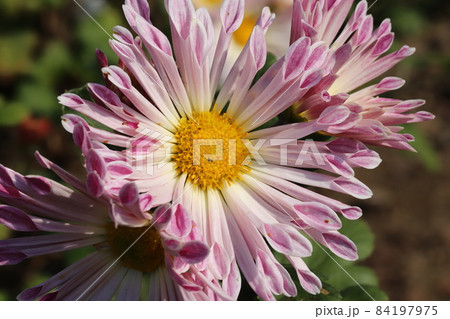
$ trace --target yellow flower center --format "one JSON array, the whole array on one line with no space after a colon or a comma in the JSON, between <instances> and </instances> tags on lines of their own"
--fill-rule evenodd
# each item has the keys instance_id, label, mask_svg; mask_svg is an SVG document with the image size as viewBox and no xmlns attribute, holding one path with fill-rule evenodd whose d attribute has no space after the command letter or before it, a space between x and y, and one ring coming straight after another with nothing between
<instances>
[{"instance_id":1,"label":"yellow flower center","mask_svg":"<svg viewBox=\"0 0 450 319\"><path fill-rule=\"evenodd\" d=\"M175 133L176 143L174 150L173 159L179 172L188 174L188 177L193 184L197 185L203 189L210 188L220 189L223 186L224 182L231 183L240 178L240 174L247 172L251 169L244 162L249 153L242 140L247 134L243 129L234 125L226 115L213 111L209 112L194 113L191 118L182 118Z\"/></svg>"},{"instance_id":2,"label":"yellow flower center","mask_svg":"<svg viewBox=\"0 0 450 319\"><path fill-rule=\"evenodd\" d=\"M215 5L219 6L221 4L222 0L203 0L204 3L211 5Z\"/></svg>"},{"instance_id":3,"label":"yellow flower center","mask_svg":"<svg viewBox=\"0 0 450 319\"><path fill-rule=\"evenodd\" d=\"M148 226L135 228L120 226L116 229L112 223L107 226L107 240L109 243L114 254L118 257L121 256L131 245L131 247L120 259L120 261L124 266L144 272L151 272L164 263L164 249L161 242L161 239L156 229L152 228L148 229ZM136 239L145 232L145 234L135 243Z\"/></svg>"},{"instance_id":4,"label":"yellow flower center","mask_svg":"<svg viewBox=\"0 0 450 319\"><path fill-rule=\"evenodd\" d=\"M233 34L233 38L239 45L244 46L247 42L250 36L257 21L254 16L249 16L245 15L241 25Z\"/></svg>"}]
</instances>

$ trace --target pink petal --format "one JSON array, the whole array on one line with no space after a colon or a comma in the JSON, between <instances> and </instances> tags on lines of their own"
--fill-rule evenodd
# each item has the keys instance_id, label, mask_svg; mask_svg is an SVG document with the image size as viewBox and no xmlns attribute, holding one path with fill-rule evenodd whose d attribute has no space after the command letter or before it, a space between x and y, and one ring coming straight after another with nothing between
<instances>
[{"instance_id":1,"label":"pink petal","mask_svg":"<svg viewBox=\"0 0 450 319\"><path fill-rule=\"evenodd\" d=\"M33 287L25 290L23 291L17 296L17 300L22 301L31 301L35 299L40 295L42 290L42 286L36 286L38 287Z\"/></svg>"},{"instance_id":2,"label":"pink petal","mask_svg":"<svg viewBox=\"0 0 450 319\"><path fill-rule=\"evenodd\" d=\"M209 252L209 248L203 242L197 241L190 241L185 244L178 252L179 256L185 261L190 264L195 264L200 262L206 258L208 256Z\"/></svg>"},{"instance_id":3,"label":"pink petal","mask_svg":"<svg viewBox=\"0 0 450 319\"><path fill-rule=\"evenodd\" d=\"M103 74L105 74L112 83L120 89L130 90L133 88L131 80L128 74L122 69L116 66L110 66L102 69Z\"/></svg>"},{"instance_id":4,"label":"pink petal","mask_svg":"<svg viewBox=\"0 0 450 319\"><path fill-rule=\"evenodd\" d=\"M92 149L91 148L86 155L86 165L88 172L96 171L100 178L105 178L106 174L106 166L104 161L102 157L98 154L96 150Z\"/></svg>"},{"instance_id":5,"label":"pink petal","mask_svg":"<svg viewBox=\"0 0 450 319\"><path fill-rule=\"evenodd\" d=\"M322 285L320 280L315 274L308 270L297 270L297 274L299 278L301 286L308 292L312 294L316 294L320 293L320 292Z\"/></svg>"},{"instance_id":6,"label":"pink petal","mask_svg":"<svg viewBox=\"0 0 450 319\"><path fill-rule=\"evenodd\" d=\"M123 161L113 161L115 162L111 162L106 165L106 170L111 177L116 178L122 178L130 176L133 172L132 166L131 168L130 165Z\"/></svg>"},{"instance_id":7,"label":"pink petal","mask_svg":"<svg viewBox=\"0 0 450 319\"><path fill-rule=\"evenodd\" d=\"M172 210L168 204L160 206L154 211L154 222L160 225L164 225L168 223L171 219L172 217Z\"/></svg>"},{"instance_id":8,"label":"pink petal","mask_svg":"<svg viewBox=\"0 0 450 319\"><path fill-rule=\"evenodd\" d=\"M291 256L304 257L310 256L312 253L312 246L309 240L302 236L298 230L288 225L282 225L283 228L290 237L292 241L292 250L290 254Z\"/></svg>"},{"instance_id":9,"label":"pink petal","mask_svg":"<svg viewBox=\"0 0 450 319\"><path fill-rule=\"evenodd\" d=\"M82 118L81 117L74 114L65 114L61 117L63 126L68 132L73 133L75 126L80 123L84 126L85 130L89 131L89 126L87 122Z\"/></svg>"},{"instance_id":10,"label":"pink petal","mask_svg":"<svg viewBox=\"0 0 450 319\"><path fill-rule=\"evenodd\" d=\"M127 183L127 180L117 179L116 180L108 181L108 183L104 184L104 189L105 193L108 193L109 195L118 196L119 192L123 185Z\"/></svg>"},{"instance_id":11,"label":"pink petal","mask_svg":"<svg viewBox=\"0 0 450 319\"><path fill-rule=\"evenodd\" d=\"M361 150L350 157L349 159L352 163L356 164L360 167L363 167L367 169L373 169L377 167L381 162L382 161L379 155L375 151L367 150Z\"/></svg>"},{"instance_id":12,"label":"pink petal","mask_svg":"<svg viewBox=\"0 0 450 319\"><path fill-rule=\"evenodd\" d=\"M96 171L95 171L88 173L86 180L86 186L88 190L94 197L98 198L103 195L104 190L103 187L103 182Z\"/></svg>"},{"instance_id":13,"label":"pink petal","mask_svg":"<svg viewBox=\"0 0 450 319\"><path fill-rule=\"evenodd\" d=\"M377 56L382 54L386 52L391 46L394 40L394 33L389 33L384 35L379 39L378 40L374 49L372 53L373 56Z\"/></svg>"},{"instance_id":14,"label":"pink petal","mask_svg":"<svg viewBox=\"0 0 450 319\"><path fill-rule=\"evenodd\" d=\"M338 70L344 65L344 63L348 61L351 56L352 50L352 46L348 43L347 43L337 49L334 54L335 56L335 64L333 70L337 71Z\"/></svg>"},{"instance_id":15,"label":"pink petal","mask_svg":"<svg viewBox=\"0 0 450 319\"><path fill-rule=\"evenodd\" d=\"M137 23L137 28L142 38L151 46L161 51L170 56L172 55L171 45L165 34L141 17L137 17L136 21Z\"/></svg>"},{"instance_id":16,"label":"pink petal","mask_svg":"<svg viewBox=\"0 0 450 319\"><path fill-rule=\"evenodd\" d=\"M257 25L260 26L264 33L265 34L270 26L273 22L275 18L275 14L271 12L269 7L264 7L259 18L257 22Z\"/></svg>"},{"instance_id":17,"label":"pink petal","mask_svg":"<svg viewBox=\"0 0 450 319\"><path fill-rule=\"evenodd\" d=\"M115 26L113 29L113 34L114 38L115 38L121 42L128 45L134 45L134 38L131 32L127 29L123 27L119 26Z\"/></svg>"},{"instance_id":18,"label":"pink petal","mask_svg":"<svg viewBox=\"0 0 450 319\"><path fill-rule=\"evenodd\" d=\"M332 251L338 256L347 260L357 260L358 258L357 248L355 244L349 239L345 236L336 232L331 233L324 233L323 236L324 239L328 248Z\"/></svg>"},{"instance_id":19,"label":"pink petal","mask_svg":"<svg viewBox=\"0 0 450 319\"><path fill-rule=\"evenodd\" d=\"M168 233L178 237L183 237L187 236L190 232L192 227L192 223L189 215L185 209L180 205L178 204L173 214L171 219L168 224L166 230Z\"/></svg>"},{"instance_id":20,"label":"pink petal","mask_svg":"<svg viewBox=\"0 0 450 319\"><path fill-rule=\"evenodd\" d=\"M275 294L281 294L283 290L283 278L277 267L277 264L271 259L269 255L261 250L258 250L256 258L256 264L260 271L265 275L267 283Z\"/></svg>"},{"instance_id":21,"label":"pink petal","mask_svg":"<svg viewBox=\"0 0 450 319\"><path fill-rule=\"evenodd\" d=\"M270 245L276 250L281 253L286 254L290 254L292 250L292 241L288 234L281 228L276 224L271 225L267 224L263 226L266 233L266 238Z\"/></svg>"},{"instance_id":22,"label":"pink petal","mask_svg":"<svg viewBox=\"0 0 450 319\"><path fill-rule=\"evenodd\" d=\"M371 190L365 185L359 181L355 179L352 179L342 178L341 177L336 179L332 182L335 184L341 189L347 193L359 199L366 199L372 197L373 194Z\"/></svg>"},{"instance_id":23,"label":"pink petal","mask_svg":"<svg viewBox=\"0 0 450 319\"><path fill-rule=\"evenodd\" d=\"M285 57L284 78L288 81L298 77L303 70L306 64L308 56L308 52L310 44L310 38L304 37L296 41L288 50Z\"/></svg>"},{"instance_id":24,"label":"pink petal","mask_svg":"<svg viewBox=\"0 0 450 319\"><path fill-rule=\"evenodd\" d=\"M222 282L222 286L225 291L229 295L234 299L237 299L238 296L240 291L241 285L241 278L238 266L237 265L235 260L233 260L230 264L229 268L230 270L228 275Z\"/></svg>"},{"instance_id":25,"label":"pink petal","mask_svg":"<svg viewBox=\"0 0 450 319\"><path fill-rule=\"evenodd\" d=\"M139 196L140 207L141 211L145 212L150 210L153 206L153 197L149 194L143 194Z\"/></svg>"},{"instance_id":26,"label":"pink petal","mask_svg":"<svg viewBox=\"0 0 450 319\"><path fill-rule=\"evenodd\" d=\"M87 130L82 122L78 122L73 128L73 139L76 145L81 148L84 154L88 152L88 150L92 148L92 144L88 137L87 132Z\"/></svg>"},{"instance_id":27,"label":"pink petal","mask_svg":"<svg viewBox=\"0 0 450 319\"><path fill-rule=\"evenodd\" d=\"M256 67L258 69L262 68L264 65L266 60L267 54L266 44L263 31L262 30L258 25L254 29L253 33L250 38L250 51L252 55L253 60L255 61Z\"/></svg>"},{"instance_id":28,"label":"pink petal","mask_svg":"<svg viewBox=\"0 0 450 319\"><path fill-rule=\"evenodd\" d=\"M307 202L293 206L302 220L312 227L317 229L321 231L326 231L340 229L342 225L336 213L327 206L326 205L314 202Z\"/></svg>"},{"instance_id":29,"label":"pink petal","mask_svg":"<svg viewBox=\"0 0 450 319\"><path fill-rule=\"evenodd\" d=\"M328 46L324 43L319 43L312 46L311 47L309 55L308 60L305 66L305 70L308 70L314 68L318 68L322 66L327 57L329 51L328 50Z\"/></svg>"},{"instance_id":30,"label":"pink petal","mask_svg":"<svg viewBox=\"0 0 450 319\"><path fill-rule=\"evenodd\" d=\"M51 193L52 187L51 183L45 178L44 177L40 177L36 176L38 177L25 177L25 179L27 183L33 190L34 191L40 195L47 195Z\"/></svg>"},{"instance_id":31,"label":"pink petal","mask_svg":"<svg viewBox=\"0 0 450 319\"><path fill-rule=\"evenodd\" d=\"M416 49L405 45L399 50L396 53L397 58L400 59L405 58L413 54L416 50Z\"/></svg>"},{"instance_id":32,"label":"pink petal","mask_svg":"<svg viewBox=\"0 0 450 319\"><path fill-rule=\"evenodd\" d=\"M307 89L317 84L323 77L324 71L321 69L313 69L306 71L304 75L303 74L302 79L300 82L300 89Z\"/></svg>"},{"instance_id":33,"label":"pink petal","mask_svg":"<svg viewBox=\"0 0 450 319\"><path fill-rule=\"evenodd\" d=\"M361 217L362 215L362 210L358 207L350 207L348 208L342 209L341 212L343 215L345 217L350 220L355 220Z\"/></svg>"},{"instance_id":34,"label":"pink petal","mask_svg":"<svg viewBox=\"0 0 450 319\"><path fill-rule=\"evenodd\" d=\"M75 108L79 106L84 105L85 103L82 98L75 94L71 93L65 93L61 95L58 98L59 103L63 105L68 107Z\"/></svg>"},{"instance_id":35,"label":"pink petal","mask_svg":"<svg viewBox=\"0 0 450 319\"><path fill-rule=\"evenodd\" d=\"M123 186L122 187L119 192L119 199L124 206L130 206L135 205L139 198L139 195L137 187L135 183L128 183Z\"/></svg>"},{"instance_id":36,"label":"pink petal","mask_svg":"<svg viewBox=\"0 0 450 319\"><path fill-rule=\"evenodd\" d=\"M355 45L356 46L358 46L365 42L369 39L372 34L373 28L373 20L372 16L366 16L363 21L361 26L358 28L357 35L357 39Z\"/></svg>"},{"instance_id":37,"label":"pink petal","mask_svg":"<svg viewBox=\"0 0 450 319\"><path fill-rule=\"evenodd\" d=\"M9 228L16 231L37 231L38 229L30 217L22 211L16 208L4 205L0 205L0 223Z\"/></svg>"},{"instance_id":38,"label":"pink petal","mask_svg":"<svg viewBox=\"0 0 450 319\"><path fill-rule=\"evenodd\" d=\"M327 143L327 147L333 152L338 153L354 153L360 150L363 150L368 148L362 143L356 140L347 138L337 138L332 140L332 141Z\"/></svg>"},{"instance_id":39,"label":"pink petal","mask_svg":"<svg viewBox=\"0 0 450 319\"><path fill-rule=\"evenodd\" d=\"M325 109L320 116L317 121L318 124L323 125L336 125L341 123L347 119L350 114L350 110L347 107L343 106L333 106Z\"/></svg>"},{"instance_id":40,"label":"pink petal","mask_svg":"<svg viewBox=\"0 0 450 319\"><path fill-rule=\"evenodd\" d=\"M202 288L198 285L191 281L189 281L183 277L178 274L174 269L173 264L171 259L166 256L165 261L168 266L167 269L173 280L179 285L188 291L200 291Z\"/></svg>"},{"instance_id":41,"label":"pink petal","mask_svg":"<svg viewBox=\"0 0 450 319\"><path fill-rule=\"evenodd\" d=\"M105 53L102 51L98 49L96 49L96 56L98 63L99 64L101 68L108 66L108 60Z\"/></svg>"},{"instance_id":42,"label":"pink petal","mask_svg":"<svg viewBox=\"0 0 450 319\"><path fill-rule=\"evenodd\" d=\"M195 15L194 7L191 0L165 0L166 9L172 22L176 29L183 39L186 39L189 34L190 24Z\"/></svg>"},{"instance_id":43,"label":"pink petal","mask_svg":"<svg viewBox=\"0 0 450 319\"><path fill-rule=\"evenodd\" d=\"M114 223L116 227L119 225L124 225L130 227L142 227L148 225L148 220L142 217L141 214L135 214L132 210L126 209L118 205L111 203L110 205L109 214Z\"/></svg>"},{"instance_id":44,"label":"pink petal","mask_svg":"<svg viewBox=\"0 0 450 319\"><path fill-rule=\"evenodd\" d=\"M408 100L401 102L393 107L393 110L395 110L395 112L401 113L407 111L417 108L425 104L425 100L422 100L418 99L416 100Z\"/></svg>"},{"instance_id":45,"label":"pink petal","mask_svg":"<svg viewBox=\"0 0 450 319\"><path fill-rule=\"evenodd\" d=\"M336 173L343 176L349 177L354 175L354 172L350 165L345 162L341 157L330 154L322 154L323 158L327 161L335 173Z\"/></svg>"},{"instance_id":46,"label":"pink petal","mask_svg":"<svg viewBox=\"0 0 450 319\"><path fill-rule=\"evenodd\" d=\"M223 26L226 33L231 33L237 30L241 24L244 16L244 0L224 0L221 7L220 11L220 15Z\"/></svg>"},{"instance_id":47,"label":"pink petal","mask_svg":"<svg viewBox=\"0 0 450 319\"><path fill-rule=\"evenodd\" d=\"M165 249L170 251L173 253L177 253L181 247L181 243L182 244L180 240L172 238L168 238L163 240L164 245Z\"/></svg>"},{"instance_id":48,"label":"pink petal","mask_svg":"<svg viewBox=\"0 0 450 319\"><path fill-rule=\"evenodd\" d=\"M113 105L119 107L121 107L121 102L119 97L113 91L102 85L93 83L89 83L88 86L89 91L105 104Z\"/></svg>"},{"instance_id":49,"label":"pink petal","mask_svg":"<svg viewBox=\"0 0 450 319\"><path fill-rule=\"evenodd\" d=\"M375 34L376 32L376 36L380 36L387 33L391 31L392 27L391 24L390 19L386 18L388 19L383 20L381 24L380 24L378 28L374 33Z\"/></svg>"},{"instance_id":50,"label":"pink petal","mask_svg":"<svg viewBox=\"0 0 450 319\"><path fill-rule=\"evenodd\" d=\"M190 37L191 45L194 56L197 61L198 65L203 66L203 64L207 55L207 46L208 40L206 30L202 23L198 20L194 20L191 24Z\"/></svg>"},{"instance_id":51,"label":"pink petal","mask_svg":"<svg viewBox=\"0 0 450 319\"><path fill-rule=\"evenodd\" d=\"M0 165L0 183L3 185L10 187L15 187L9 174L6 168L2 165Z\"/></svg>"},{"instance_id":52,"label":"pink petal","mask_svg":"<svg viewBox=\"0 0 450 319\"><path fill-rule=\"evenodd\" d=\"M211 267L210 266L211 271L216 273L216 278L217 276L219 280L220 279L226 278L230 270L229 265L230 267L230 261L226 251L217 243L214 243L212 250L211 258L210 259L209 258Z\"/></svg>"},{"instance_id":53,"label":"pink petal","mask_svg":"<svg viewBox=\"0 0 450 319\"><path fill-rule=\"evenodd\" d=\"M126 0L125 3L127 5L131 6L134 10L134 11L147 20L150 20L150 10L149 5L147 0Z\"/></svg>"},{"instance_id":54,"label":"pink petal","mask_svg":"<svg viewBox=\"0 0 450 319\"><path fill-rule=\"evenodd\" d=\"M0 266L9 265L13 265L18 263L27 258L27 256L21 252L16 250L10 249L0 249Z\"/></svg>"}]
</instances>

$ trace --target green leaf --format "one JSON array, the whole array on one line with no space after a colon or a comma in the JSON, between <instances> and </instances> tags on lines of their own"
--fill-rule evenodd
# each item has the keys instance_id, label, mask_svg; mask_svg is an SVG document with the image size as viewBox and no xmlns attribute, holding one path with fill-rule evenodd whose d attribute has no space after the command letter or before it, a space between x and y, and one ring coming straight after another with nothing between
<instances>
[{"instance_id":1,"label":"green leaf","mask_svg":"<svg viewBox=\"0 0 450 319\"><path fill-rule=\"evenodd\" d=\"M322 267L318 267L319 271L327 276L326 281L331 285L337 289L343 289L355 285L357 283L361 284L374 285L374 286L378 285L378 280L374 272L369 268L364 266L360 266L352 264L348 265L340 266L333 262L323 263Z\"/></svg>"},{"instance_id":2,"label":"green leaf","mask_svg":"<svg viewBox=\"0 0 450 319\"><path fill-rule=\"evenodd\" d=\"M74 31L78 39L82 44L82 50L77 58L78 62L84 65L82 69L84 73L83 76L92 79L93 76L101 74L96 62L94 53L97 48L103 51L107 56L109 61L115 62L117 61L117 57L109 46L108 41L112 34L113 27L117 25L123 25L122 16L117 9L105 4L102 8L103 9L93 16L102 27L101 28L87 16L82 18ZM88 73L89 68L93 70Z\"/></svg>"},{"instance_id":3,"label":"green leaf","mask_svg":"<svg viewBox=\"0 0 450 319\"><path fill-rule=\"evenodd\" d=\"M7 301L11 300L11 299L7 291L3 290L0 290L0 301Z\"/></svg>"},{"instance_id":4,"label":"green leaf","mask_svg":"<svg viewBox=\"0 0 450 319\"><path fill-rule=\"evenodd\" d=\"M340 232L345 235L351 239L356 245L358 249L358 253L359 257L358 261L361 261L369 257L372 253L374 249L374 244L375 238L367 222L363 220L351 220L343 219L342 222L343 226Z\"/></svg>"},{"instance_id":5,"label":"green leaf","mask_svg":"<svg viewBox=\"0 0 450 319\"><path fill-rule=\"evenodd\" d=\"M8 238L10 235L10 231L11 233L10 229L0 224L0 240L2 240Z\"/></svg>"},{"instance_id":6,"label":"green leaf","mask_svg":"<svg viewBox=\"0 0 450 319\"><path fill-rule=\"evenodd\" d=\"M271 119L257 128L253 130L256 131L263 129L268 128L269 128L275 125L278 121L278 117L275 117Z\"/></svg>"},{"instance_id":7,"label":"green leaf","mask_svg":"<svg viewBox=\"0 0 450 319\"><path fill-rule=\"evenodd\" d=\"M418 156L421 161L428 171L433 172L438 172L441 170L442 166L438 153L434 149L429 139L425 136L420 127L413 125L406 125L403 132L413 135L415 137L415 141L410 143L418 152L411 154L410 152L406 153L412 156Z\"/></svg>"},{"instance_id":8,"label":"green leaf","mask_svg":"<svg viewBox=\"0 0 450 319\"><path fill-rule=\"evenodd\" d=\"M321 246L314 241L310 238L309 239L312 244L313 250L312 256L304 258L303 259L307 265L310 269L318 269L322 264L327 262L331 260L331 258L327 255L330 254L335 257L334 254L322 246Z\"/></svg>"},{"instance_id":9,"label":"green leaf","mask_svg":"<svg viewBox=\"0 0 450 319\"><path fill-rule=\"evenodd\" d=\"M424 29L425 22L423 16L421 12L417 11L417 8L405 6L398 6L393 8L391 16L392 20L395 21L395 32L398 32L403 35L411 34L415 34L417 35L421 33Z\"/></svg>"},{"instance_id":10,"label":"green leaf","mask_svg":"<svg viewBox=\"0 0 450 319\"><path fill-rule=\"evenodd\" d=\"M69 69L73 66L73 62L67 47L63 43L55 41L48 44L45 48L44 52L34 64L30 72L33 77L39 82L44 84L48 86L53 86L57 84L59 77L67 73Z\"/></svg>"},{"instance_id":11,"label":"green leaf","mask_svg":"<svg viewBox=\"0 0 450 319\"><path fill-rule=\"evenodd\" d=\"M58 112L59 108L57 106L56 92L52 88L41 83L32 82L34 83L26 83L22 84L17 95L17 99L21 104L26 106L31 112L41 115L50 116L54 115Z\"/></svg>"},{"instance_id":12,"label":"green leaf","mask_svg":"<svg viewBox=\"0 0 450 319\"><path fill-rule=\"evenodd\" d=\"M37 36L31 32L27 31L25 32L21 32L10 34L4 34L0 36L0 75L7 77L14 76L21 73L25 73L32 65L32 58L31 56L33 47L37 44Z\"/></svg>"},{"instance_id":13,"label":"green leaf","mask_svg":"<svg viewBox=\"0 0 450 319\"><path fill-rule=\"evenodd\" d=\"M95 251L95 248L88 246L89 247L84 247L67 251L64 254L65 259L67 263L68 264L72 264L79 260Z\"/></svg>"},{"instance_id":14,"label":"green leaf","mask_svg":"<svg viewBox=\"0 0 450 319\"><path fill-rule=\"evenodd\" d=\"M366 285L362 285L362 287L356 286L349 287L341 291L342 296L344 301L371 301L374 299L377 301L389 301L388 297L385 292L384 292L379 288L374 286Z\"/></svg>"},{"instance_id":15,"label":"green leaf","mask_svg":"<svg viewBox=\"0 0 450 319\"><path fill-rule=\"evenodd\" d=\"M39 273L35 273L31 278L27 280L26 287L24 287L24 289L38 285L46 281L47 280L51 277L49 274Z\"/></svg>"},{"instance_id":16,"label":"green leaf","mask_svg":"<svg viewBox=\"0 0 450 319\"><path fill-rule=\"evenodd\" d=\"M12 103L4 106L3 107L0 103L0 126L14 126L20 123L24 118L28 116L29 112L22 104L15 102Z\"/></svg>"}]
</instances>

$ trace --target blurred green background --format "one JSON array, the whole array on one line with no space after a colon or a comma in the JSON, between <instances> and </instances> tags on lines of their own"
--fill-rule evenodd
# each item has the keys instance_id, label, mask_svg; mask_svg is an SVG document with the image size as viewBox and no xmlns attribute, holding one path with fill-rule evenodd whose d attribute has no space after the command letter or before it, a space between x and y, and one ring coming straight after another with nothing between
<instances>
[{"instance_id":1,"label":"blurred green background","mask_svg":"<svg viewBox=\"0 0 450 319\"><path fill-rule=\"evenodd\" d=\"M405 44L417 47L416 54L401 63L388 74L406 78L407 85L389 96L399 98L423 98L428 101L424 108L437 116L436 120L407 128L417 139L414 145L419 151L418 155L398 151L378 149L384 161L377 171L357 171L358 176L373 189L375 196L370 200L362 202L346 197L340 198L347 203L362 206L367 221L375 235L365 253L365 260L357 265L344 264L365 284L375 287L379 285L392 300L450 300L449 250L450 244L450 206L449 202L450 174L446 166L450 161L450 93L449 89L450 71L450 2L434 0L379 0L370 10L379 24L385 16L391 18L396 36L395 48ZM87 82L102 82L95 55L95 48L103 50L112 64L118 62L108 45L108 36L72 0L0 0L0 163L24 174L49 174L36 164L33 153L37 150L63 167L77 174L82 174L80 153L72 143L71 136L60 127L61 108L57 103L56 97L65 91L83 85ZM84 254L81 251L27 260L18 265L0 268L0 300L13 300L20 291L44 280ZM79 0L80 4L110 33L114 25L126 25L121 12L122 0ZM325 274L325 283L344 290L352 285L327 259L320 250L310 263L312 268ZM155 24L162 26L164 15L160 1L150 0ZM366 223L362 222L345 230L353 237L368 232ZM15 235L0 225L0 239ZM344 298L354 298L352 289L339 295Z\"/></svg>"}]
</instances>

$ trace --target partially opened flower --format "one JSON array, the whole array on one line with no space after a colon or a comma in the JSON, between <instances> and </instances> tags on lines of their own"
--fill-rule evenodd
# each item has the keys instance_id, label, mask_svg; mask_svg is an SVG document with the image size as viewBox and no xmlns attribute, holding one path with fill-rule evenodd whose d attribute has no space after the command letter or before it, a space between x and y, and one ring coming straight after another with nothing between
<instances>
[{"instance_id":1,"label":"partially opened flower","mask_svg":"<svg viewBox=\"0 0 450 319\"><path fill-rule=\"evenodd\" d=\"M211 249L203 270L193 267L194 276L210 282L218 294L236 298L240 289L240 270L256 293L263 299L272 300L275 294L297 295L296 287L289 273L274 257L272 249L284 254L295 269L302 287L310 293L319 293L321 286L320 280L307 267L302 258L311 254L312 247L306 234L343 258L353 260L357 258L356 246L337 230L342 228L338 213L350 219L360 218L361 210L311 191L304 186L314 186L348 194L360 198L369 198L372 192L354 177L353 167L374 168L380 161L378 155L355 140L341 138L328 142L314 142L300 139L344 122L351 114L348 108L337 106L324 110L319 117L308 122L264 128L259 128L297 101L329 71L329 51L324 43L311 44L310 38L300 38L291 45L284 56L253 84L255 76L265 63L266 53L264 34L273 19L270 11L265 7L248 41L220 89L218 83L232 35L242 22L244 1L224 1L221 10L221 29L216 40L209 13L204 9L195 10L190 0L166 0L172 33L172 45L164 34L151 24L148 3L143 0L127 0L123 10L130 25L139 36L135 38L123 27L114 28L115 39L109 43L120 59L120 66L108 66L103 56L99 55L107 85L89 84L88 88L94 101L89 101L71 93L60 95L59 102L115 130L111 132L92 127L83 119L75 115L64 115L63 124L68 131L73 132L76 141L87 135L96 146L100 142L120 147L120 151L98 147L97 157L102 167L127 167L122 170L113 169L107 181L108 192L122 183L133 182L142 194L151 194L156 204L179 203L183 209L176 214L165 231L174 235L186 234L174 226L193 222ZM147 57L142 45L146 48L151 58Z\"/></svg>"},{"instance_id":2,"label":"partially opened flower","mask_svg":"<svg viewBox=\"0 0 450 319\"><path fill-rule=\"evenodd\" d=\"M190 235L183 237L172 235L174 227L168 233L167 228L172 217L176 215L182 208L178 206L172 209L168 206L153 208L151 195L138 195L136 187L133 183L126 183L120 189L117 198L94 195L90 190L98 188L88 177L87 185L37 153L37 159L43 166L52 170L71 186L70 188L47 178L39 176L24 176L0 165L0 200L10 205L0 205L0 223L16 231L23 232L45 232L49 234L37 235L0 240L0 265L10 265L18 263L27 258L89 246L94 247L95 251L71 265L46 281L24 291L18 296L18 300L137 300L141 299L156 300L208 300L215 297L214 293L198 280L192 280L190 267L194 264L201 269L201 261L205 259L209 251L191 224L184 226L183 230ZM124 223L122 218L118 226L116 211L120 211L122 216L129 216L130 224ZM142 293L146 281L149 289ZM97 174L94 169L90 174Z\"/></svg>"},{"instance_id":3,"label":"partially opened flower","mask_svg":"<svg viewBox=\"0 0 450 319\"><path fill-rule=\"evenodd\" d=\"M378 95L402 87L405 81L395 77L387 77L375 84L367 84L391 68L400 61L414 53L415 49L407 46L386 55L393 42L394 38L389 18L385 20L374 30L372 15L367 14L368 6L365 0L358 3L350 18L346 20L354 0L295 0L291 32L291 42L295 42L299 37L308 36L313 42L324 41L333 53L334 64L330 73L306 93L293 107L294 113L302 120L316 119L324 109L337 105L345 105L351 113L345 122L337 126L330 126L325 132L337 136L353 137L365 143L401 149L414 150L409 144L413 139L412 135L400 133L402 124L418 122L433 119L433 115L427 112L407 113L425 104L424 100L401 100L378 97Z\"/></svg>"}]
</instances>

